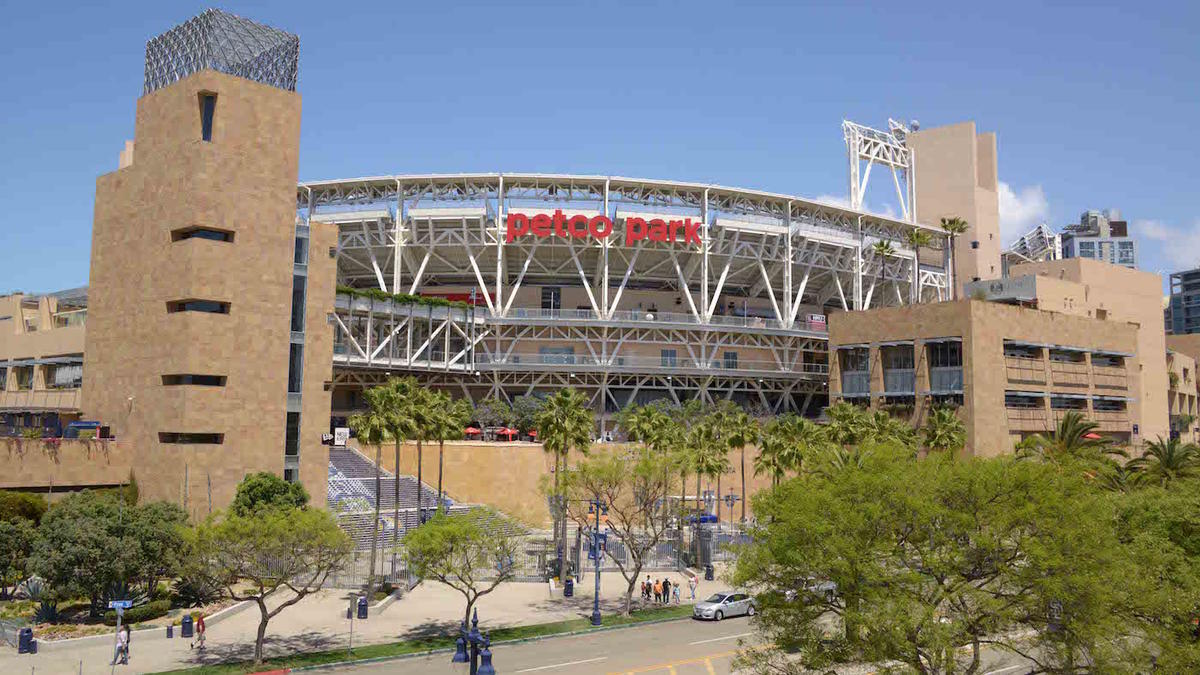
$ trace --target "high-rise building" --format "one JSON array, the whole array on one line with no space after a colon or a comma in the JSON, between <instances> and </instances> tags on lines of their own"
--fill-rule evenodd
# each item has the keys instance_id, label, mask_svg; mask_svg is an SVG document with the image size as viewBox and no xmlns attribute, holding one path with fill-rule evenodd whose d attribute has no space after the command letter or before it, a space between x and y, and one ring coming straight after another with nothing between
<instances>
[{"instance_id":1,"label":"high-rise building","mask_svg":"<svg viewBox=\"0 0 1200 675\"><path fill-rule=\"evenodd\" d=\"M1200 333L1200 268L1171 274L1169 278L1170 294L1165 312L1166 331L1171 334L1179 335Z\"/></svg>"},{"instance_id":2,"label":"high-rise building","mask_svg":"<svg viewBox=\"0 0 1200 675\"><path fill-rule=\"evenodd\" d=\"M1086 258L1137 269L1137 250L1136 241L1129 235L1127 222L1121 219L1120 212L1116 208L1103 211L1090 210L1082 214L1079 223L1066 226L1061 236L1063 258Z\"/></svg>"}]
</instances>

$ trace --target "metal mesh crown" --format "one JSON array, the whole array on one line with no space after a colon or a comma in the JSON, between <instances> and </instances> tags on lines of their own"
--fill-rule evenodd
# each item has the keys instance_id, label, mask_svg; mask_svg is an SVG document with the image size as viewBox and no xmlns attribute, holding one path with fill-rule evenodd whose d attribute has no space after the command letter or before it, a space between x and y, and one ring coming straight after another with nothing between
<instances>
[{"instance_id":1,"label":"metal mesh crown","mask_svg":"<svg viewBox=\"0 0 1200 675\"><path fill-rule=\"evenodd\" d=\"M197 16L147 42L145 65L144 94L160 89L201 70L211 69L290 91L295 91L298 69L299 37L241 17L210 8Z\"/></svg>"}]
</instances>

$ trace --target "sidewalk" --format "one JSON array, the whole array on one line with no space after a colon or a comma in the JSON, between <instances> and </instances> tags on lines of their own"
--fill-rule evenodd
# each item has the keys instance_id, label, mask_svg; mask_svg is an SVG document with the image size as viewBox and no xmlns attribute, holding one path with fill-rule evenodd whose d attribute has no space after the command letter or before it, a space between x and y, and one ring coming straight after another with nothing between
<instances>
[{"instance_id":1,"label":"sidewalk","mask_svg":"<svg viewBox=\"0 0 1200 675\"><path fill-rule=\"evenodd\" d=\"M209 663L251 659L259 617L258 608L252 607L208 629L205 654L189 650L188 640L177 637L167 641L164 630L151 634L133 634L130 665L117 667L115 672L132 673L158 672ZM398 641L434 635L455 635L466 604L460 593L437 582L423 583L370 620L353 622L355 645ZM350 637L350 622L345 618L350 596L348 591L322 591L283 611L269 623L265 651L267 656L347 648ZM559 590L552 599L547 584L506 582L478 601L481 631L507 626L541 623L590 616L593 600L594 578L580 579L573 598L563 599ZM91 644L75 648L65 644L35 655L19 655L13 650L0 650L0 672L19 675L35 668L37 673L111 673L112 646ZM602 574L601 610L606 614L622 611L626 581L616 572ZM697 593L698 599L725 587L720 581L706 582L701 578ZM671 572L649 572L653 579L665 577L684 583L684 576ZM686 583L681 589L681 602L688 602ZM635 587L634 601L637 608L639 590Z\"/></svg>"}]
</instances>

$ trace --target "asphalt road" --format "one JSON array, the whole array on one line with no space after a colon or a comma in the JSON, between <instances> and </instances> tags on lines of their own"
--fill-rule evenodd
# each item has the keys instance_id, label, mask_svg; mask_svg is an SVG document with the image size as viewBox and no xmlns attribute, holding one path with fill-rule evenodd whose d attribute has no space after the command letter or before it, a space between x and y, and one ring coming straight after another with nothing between
<instances>
[{"instance_id":1,"label":"asphalt road","mask_svg":"<svg viewBox=\"0 0 1200 675\"><path fill-rule=\"evenodd\" d=\"M732 672L730 664L741 640L752 641L754 637L748 619L739 617L717 623L686 620L668 622L582 635L493 647L493 663L497 670L507 675L527 674L546 675L604 675L620 673L661 673L665 675L725 675ZM406 675L443 674L465 669L450 662L450 653L350 667L336 671L343 673L394 673Z\"/></svg>"}]
</instances>

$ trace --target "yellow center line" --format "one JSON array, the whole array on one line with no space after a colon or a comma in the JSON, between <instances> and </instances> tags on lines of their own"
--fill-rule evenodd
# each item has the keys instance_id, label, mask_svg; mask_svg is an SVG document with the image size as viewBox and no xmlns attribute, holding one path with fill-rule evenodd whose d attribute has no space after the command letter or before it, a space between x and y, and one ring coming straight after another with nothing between
<instances>
[{"instance_id":1,"label":"yellow center line","mask_svg":"<svg viewBox=\"0 0 1200 675\"><path fill-rule=\"evenodd\" d=\"M608 675L634 675L638 673L644 673L662 670L667 670L671 675L675 675L677 666L701 663L705 663L708 669L709 675L716 675L710 660L737 655L737 650L730 651L722 652L694 658L658 664L625 671L617 671L608 673Z\"/></svg>"}]
</instances>

